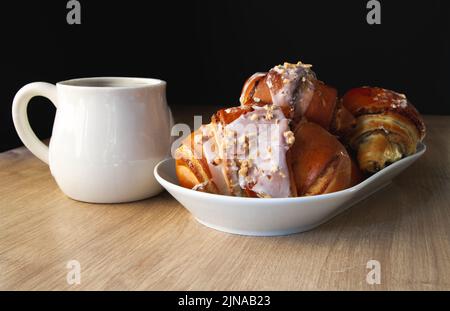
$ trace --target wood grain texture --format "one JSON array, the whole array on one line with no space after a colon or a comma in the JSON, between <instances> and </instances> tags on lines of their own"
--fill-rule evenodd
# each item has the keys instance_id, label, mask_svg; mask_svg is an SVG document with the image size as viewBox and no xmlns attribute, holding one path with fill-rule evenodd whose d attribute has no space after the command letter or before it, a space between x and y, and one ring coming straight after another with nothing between
<instances>
[{"instance_id":1,"label":"wood grain texture","mask_svg":"<svg viewBox=\"0 0 450 311\"><path fill-rule=\"evenodd\" d=\"M196 222L184 208L165 192L155 198L130 204L106 205L94 205L77 202L67 198L61 193L50 174L48 167L23 148L12 150L0 155L0 290L114 290L329 290L450 290L450 117L427 117L428 135L425 142L429 148L426 155L395 180L393 184L324 225L310 232L284 237L259 238L230 235L207 228ZM66 281L67 261L77 259L81 265L81 285L68 285ZM366 264L371 258L381 263L381 285L368 285Z\"/></svg>"}]
</instances>

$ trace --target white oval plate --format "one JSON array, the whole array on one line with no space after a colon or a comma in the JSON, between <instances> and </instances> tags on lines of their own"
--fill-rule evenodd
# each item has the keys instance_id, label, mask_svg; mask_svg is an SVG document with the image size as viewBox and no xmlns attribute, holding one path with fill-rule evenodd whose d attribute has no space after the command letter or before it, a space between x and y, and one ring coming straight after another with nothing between
<instances>
[{"instance_id":1,"label":"white oval plate","mask_svg":"<svg viewBox=\"0 0 450 311\"><path fill-rule=\"evenodd\" d=\"M389 184L393 178L421 157L425 152L427 147L423 144L419 144L417 153L401 160L380 171L356 186L342 191L329 194L308 197L288 198L245 198L217 195L190 190L179 186L175 171L175 159L168 159L161 162L154 168L154 174L159 183L201 223L213 229L235 234L254 236L273 236L293 234L310 230L326 222L340 213Z\"/></svg>"}]
</instances>

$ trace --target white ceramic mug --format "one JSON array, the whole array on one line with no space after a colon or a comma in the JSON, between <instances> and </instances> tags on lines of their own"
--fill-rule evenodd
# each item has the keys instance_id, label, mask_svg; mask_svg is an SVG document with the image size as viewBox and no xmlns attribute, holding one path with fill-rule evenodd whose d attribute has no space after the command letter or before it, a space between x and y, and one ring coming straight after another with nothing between
<instances>
[{"instance_id":1,"label":"white ceramic mug","mask_svg":"<svg viewBox=\"0 0 450 311\"><path fill-rule=\"evenodd\" d=\"M150 197L159 193L162 189L154 177L153 170L157 163L167 157L170 152L172 115L166 101L166 83L162 80L138 78L114 78L107 77L77 79L60 82L55 85L41 82L32 83L23 87L15 96L12 109L13 121L18 134L25 145L32 153L50 166L51 172L59 186L66 195L76 200L94 203L116 203L134 201ZM35 96L44 96L51 100L57 109L49 148L37 138L30 126L27 115L27 104Z\"/></svg>"}]
</instances>

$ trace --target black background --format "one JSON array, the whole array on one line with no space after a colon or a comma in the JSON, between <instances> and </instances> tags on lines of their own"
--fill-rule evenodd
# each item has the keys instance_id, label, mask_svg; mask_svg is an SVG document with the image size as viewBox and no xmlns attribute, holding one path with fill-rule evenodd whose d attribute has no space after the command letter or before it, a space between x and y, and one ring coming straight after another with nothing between
<instances>
[{"instance_id":1,"label":"black background","mask_svg":"<svg viewBox=\"0 0 450 311\"><path fill-rule=\"evenodd\" d=\"M10 111L13 97L21 86L34 81L56 82L70 78L94 76L135 76L160 78L168 81L168 101L174 112L192 105L227 106L238 105L238 99L243 82L252 73L265 70L284 61L312 63L320 79L338 88L341 94L352 87L363 85L375 85L404 92L423 114L450 114L450 18L449 1L428 0L424 1L382 0L382 25L368 25L366 21L366 0L328 1L324 0L194 1L94 1L80 0L82 11L82 25L70 25L66 24L66 0L54 1L4 1L0 4L2 13L0 17L2 74L0 98L0 152L21 145L12 124ZM32 101L29 110L31 124L40 138L50 137L55 109L46 99L37 98Z\"/></svg>"}]
</instances>

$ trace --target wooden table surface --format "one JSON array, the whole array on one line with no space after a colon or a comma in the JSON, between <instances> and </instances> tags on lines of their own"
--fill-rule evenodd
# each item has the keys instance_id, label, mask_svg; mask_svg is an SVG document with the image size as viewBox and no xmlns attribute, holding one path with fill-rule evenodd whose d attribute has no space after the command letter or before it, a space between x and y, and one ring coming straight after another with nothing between
<instances>
[{"instance_id":1,"label":"wooden table surface","mask_svg":"<svg viewBox=\"0 0 450 311\"><path fill-rule=\"evenodd\" d=\"M401 175L388 187L322 226L310 232L284 237L257 238L226 234L207 228L196 222L184 208L165 192L151 199L129 204L107 205L94 205L77 202L67 198L61 193L50 174L48 167L23 148L0 153L0 290L102 290L319 290L332 289L355 290L450 290L450 117L428 116L426 120L428 127L428 135L425 142L429 148L426 155ZM381 266L381 284L369 285L365 279L370 270L366 266L369 260L377 260ZM66 280L68 271L67 262L77 259L81 269L81 284L69 285Z\"/></svg>"}]
</instances>

